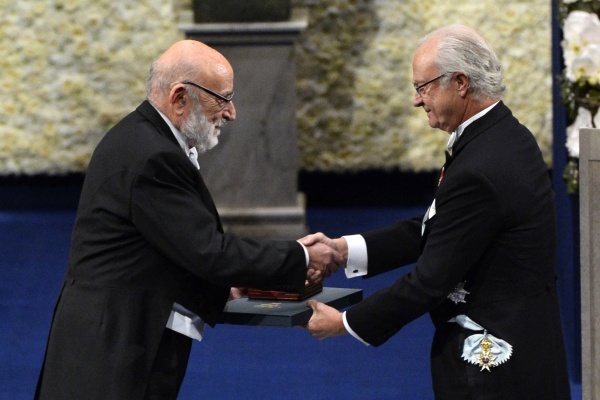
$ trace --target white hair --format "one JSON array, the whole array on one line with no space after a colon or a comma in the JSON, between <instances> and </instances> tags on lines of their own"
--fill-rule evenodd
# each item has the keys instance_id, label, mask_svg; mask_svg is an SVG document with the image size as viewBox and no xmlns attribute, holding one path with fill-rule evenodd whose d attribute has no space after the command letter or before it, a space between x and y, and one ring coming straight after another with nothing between
<instances>
[{"instance_id":1,"label":"white hair","mask_svg":"<svg viewBox=\"0 0 600 400\"><path fill-rule=\"evenodd\" d=\"M436 30L423 37L418 43L419 47L426 42L432 39L438 39L436 57L435 61L440 73L448 73L448 76L442 79L442 83L445 87L449 83L450 73L461 71L469 78L469 86L475 100L486 98L501 99L505 94L507 89L503 79L503 68L492 48L478 32L468 26L460 25L450 25Z\"/></svg>"}]
</instances>

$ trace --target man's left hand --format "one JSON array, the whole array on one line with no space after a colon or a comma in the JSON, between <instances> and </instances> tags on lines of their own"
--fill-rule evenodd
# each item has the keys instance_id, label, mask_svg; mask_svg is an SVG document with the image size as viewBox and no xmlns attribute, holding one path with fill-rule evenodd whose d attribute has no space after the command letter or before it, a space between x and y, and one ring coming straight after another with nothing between
<instances>
[{"instance_id":1,"label":"man's left hand","mask_svg":"<svg viewBox=\"0 0 600 400\"><path fill-rule=\"evenodd\" d=\"M342 313L336 309L318 301L314 300L309 300L307 304L313 309L313 315L305 327L310 331L311 335L321 340L327 338L335 336L340 336L348 333L344 325Z\"/></svg>"}]
</instances>

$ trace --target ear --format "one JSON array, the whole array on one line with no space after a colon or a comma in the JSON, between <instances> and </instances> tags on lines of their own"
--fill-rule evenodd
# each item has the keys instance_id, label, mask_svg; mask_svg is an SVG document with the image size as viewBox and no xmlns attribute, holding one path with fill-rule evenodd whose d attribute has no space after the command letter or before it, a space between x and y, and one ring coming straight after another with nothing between
<instances>
[{"instance_id":1,"label":"ear","mask_svg":"<svg viewBox=\"0 0 600 400\"><path fill-rule=\"evenodd\" d=\"M183 84L178 83L173 86L170 90L168 99L169 103L176 114L176 115L180 116L183 114L186 103L189 101L187 93L187 90Z\"/></svg>"},{"instance_id":2,"label":"ear","mask_svg":"<svg viewBox=\"0 0 600 400\"><path fill-rule=\"evenodd\" d=\"M468 76L461 72L458 72L454 77L457 83L457 89L461 97L465 97L469 88L469 80Z\"/></svg>"}]
</instances>

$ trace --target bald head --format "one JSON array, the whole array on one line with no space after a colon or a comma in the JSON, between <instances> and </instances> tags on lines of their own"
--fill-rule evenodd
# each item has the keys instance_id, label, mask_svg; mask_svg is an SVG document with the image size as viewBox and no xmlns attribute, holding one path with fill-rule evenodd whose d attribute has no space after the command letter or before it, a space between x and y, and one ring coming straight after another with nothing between
<instances>
[{"instance_id":1,"label":"bald head","mask_svg":"<svg viewBox=\"0 0 600 400\"><path fill-rule=\"evenodd\" d=\"M168 49L153 63L147 83L147 98L162 111L163 106L173 85L184 80L190 80L210 88L216 92L221 93L233 90L233 71L231 65L224 56L214 49L196 40L182 40L175 43Z\"/></svg>"},{"instance_id":2,"label":"bald head","mask_svg":"<svg viewBox=\"0 0 600 400\"><path fill-rule=\"evenodd\" d=\"M225 74L231 70L231 66L224 56L214 49L198 41L192 40L182 40L174 44L157 59L157 64L163 68L173 68L180 64L188 65L196 69L196 74L207 75L216 73Z\"/></svg>"}]
</instances>

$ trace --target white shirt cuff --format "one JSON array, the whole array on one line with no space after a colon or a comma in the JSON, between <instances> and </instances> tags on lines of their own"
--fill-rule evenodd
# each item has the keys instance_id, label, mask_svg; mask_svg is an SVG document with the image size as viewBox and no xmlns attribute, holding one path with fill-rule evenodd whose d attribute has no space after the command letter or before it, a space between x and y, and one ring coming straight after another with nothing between
<instances>
[{"instance_id":1,"label":"white shirt cuff","mask_svg":"<svg viewBox=\"0 0 600 400\"><path fill-rule=\"evenodd\" d=\"M298 241L298 242L302 247L304 251L305 254L306 266L308 269L310 259L309 258L309 254L307 249L305 245Z\"/></svg>"},{"instance_id":2,"label":"white shirt cuff","mask_svg":"<svg viewBox=\"0 0 600 400\"><path fill-rule=\"evenodd\" d=\"M368 271L368 259L366 242L361 235L351 235L347 236L343 236L348 244L348 258L345 273L347 278L352 278L367 275Z\"/></svg>"},{"instance_id":3,"label":"white shirt cuff","mask_svg":"<svg viewBox=\"0 0 600 400\"><path fill-rule=\"evenodd\" d=\"M347 331L355 338L367 346L370 346L370 344L361 339L351 328L348 323L346 317L346 312L344 311L342 315L343 317L343 323Z\"/></svg>"},{"instance_id":4,"label":"white shirt cuff","mask_svg":"<svg viewBox=\"0 0 600 400\"><path fill-rule=\"evenodd\" d=\"M203 336L205 324L201 318L189 310L177 303L174 303L170 316L167 322L166 327L174 331L196 340L201 341Z\"/></svg>"}]
</instances>

